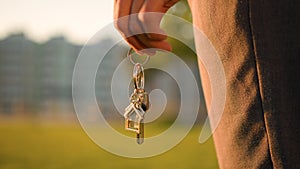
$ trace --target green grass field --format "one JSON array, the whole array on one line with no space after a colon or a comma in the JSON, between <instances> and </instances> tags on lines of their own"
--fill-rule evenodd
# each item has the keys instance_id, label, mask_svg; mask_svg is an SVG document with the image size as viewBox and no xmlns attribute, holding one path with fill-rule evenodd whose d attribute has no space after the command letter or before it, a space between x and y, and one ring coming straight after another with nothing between
<instances>
[{"instance_id":1,"label":"green grass field","mask_svg":"<svg viewBox=\"0 0 300 169\"><path fill-rule=\"evenodd\" d=\"M91 141L78 124L69 125L63 124L43 124L30 122L14 123L0 123L0 169L87 169L158 169L162 168L173 169L211 169L218 168L214 147L211 139L203 144L198 143L198 139L200 127L195 126L188 136L179 144L168 152L154 157L142 159L133 159L120 157L105 151Z\"/></svg>"}]
</instances>

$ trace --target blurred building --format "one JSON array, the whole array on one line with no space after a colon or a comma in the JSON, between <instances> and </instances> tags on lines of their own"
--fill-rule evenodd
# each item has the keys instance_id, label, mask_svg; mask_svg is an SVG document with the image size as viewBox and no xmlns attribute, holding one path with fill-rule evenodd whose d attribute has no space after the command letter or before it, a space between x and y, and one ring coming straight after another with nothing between
<instances>
[{"instance_id":1,"label":"blurred building","mask_svg":"<svg viewBox=\"0 0 300 169\"><path fill-rule=\"evenodd\" d=\"M55 37L42 44L39 44L27 39L25 35L21 33L12 35L0 41L0 114L11 115L21 114L26 115L36 115L48 118L57 117L64 117L67 119L74 117L74 113L72 95L72 79L74 66L77 58L83 46L71 44L62 36ZM113 46L105 56L98 67L98 71L95 78L95 91L98 107L91 107L91 112L99 108L106 118L121 118L119 113L114 104L111 93L112 87L112 78L117 67L126 57L127 47L120 43ZM161 89L165 94L167 98L167 104L164 113L164 117L175 117L180 107L180 92L177 83L170 75L158 70L152 69L146 71L146 91L150 91L154 89ZM195 76L200 87L200 82L196 55L184 45L178 42L173 41L174 53L182 59L191 69ZM122 70L122 75L118 76L118 83L113 90L117 91L120 97L125 98L125 107L129 103L128 99L129 93L124 92L129 85L121 83L132 76L132 70L133 66L130 62L126 70ZM105 50L101 49L109 46L115 42L111 38L103 39L96 43L84 47L92 57L98 57L98 54ZM182 77L186 76L166 59L162 56L156 58L155 63L168 67L175 73ZM200 112L205 111L205 105L201 102ZM81 85L87 85L84 81ZM85 97L81 101L86 102ZM81 76L84 76L84 69ZM201 98L203 96L200 89ZM89 65L86 69L90 69Z\"/></svg>"},{"instance_id":2,"label":"blurred building","mask_svg":"<svg viewBox=\"0 0 300 169\"><path fill-rule=\"evenodd\" d=\"M36 106L45 113L45 110L56 111L69 111L71 105L72 91L71 93L72 81L72 75L75 62L79 52L80 52L81 46L77 46L69 43L62 37L55 37L40 46L40 49L36 55L35 61L36 69L36 75L35 73L37 87L36 92L36 98L35 103L39 105Z\"/></svg>"},{"instance_id":3,"label":"blurred building","mask_svg":"<svg viewBox=\"0 0 300 169\"><path fill-rule=\"evenodd\" d=\"M34 57L38 44L32 42L26 39L23 34L15 34L5 39L0 42L0 101L2 112L6 113L10 113L13 111L18 111L22 112L33 103L33 98L34 98L32 90L36 84L33 82L34 76L34 69L35 65L33 56Z\"/></svg>"},{"instance_id":4,"label":"blurred building","mask_svg":"<svg viewBox=\"0 0 300 169\"><path fill-rule=\"evenodd\" d=\"M0 114L12 115L19 114L39 115L48 117L57 114L61 115L74 114L72 99L72 79L74 66L77 58L83 46L71 44L62 36L55 37L42 44L39 44L27 39L23 33L11 35L0 41ZM124 47L119 46L112 48L99 66L99 68L96 79L96 93L98 100L101 104L104 111L110 110L113 106L110 91L110 83L114 70L125 57L119 54L123 53ZM86 46L91 55L95 55L99 52L104 51L96 44ZM101 40L97 43L107 44L111 44L112 40L108 38Z\"/></svg>"},{"instance_id":5,"label":"blurred building","mask_svg":"<svg viewBox=\"0 0 300 169\"><path fill-rule=\"evenodd\" d=\"M12 35L0 41L0 111L5 114L20 113L35 113L45 109L51 104L55 102L60 103L70 102L71 94L71 83L73 67L81 47L69 43L62 37L56 37L42 44L38 44L27 39L23 33Z\"/></svg>"}]
</instances>

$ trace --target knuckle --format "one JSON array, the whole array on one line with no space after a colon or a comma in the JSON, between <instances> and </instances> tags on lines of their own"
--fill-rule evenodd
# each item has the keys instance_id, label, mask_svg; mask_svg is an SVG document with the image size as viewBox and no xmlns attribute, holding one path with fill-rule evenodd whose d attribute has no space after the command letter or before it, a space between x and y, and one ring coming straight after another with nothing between
<instances>
[{"instance_id":1,"label":"knuckle","mask_svg":"<svg viewBox=\"0 0 300 169\"><path fill-rule=\"evenodd\" d=\"M138 24L130 24L129 27L130 32L134 35L141 34L142 33Z\"/></svg>"},{"instance_id":2,"label":"knuckle","mask_svg":"<svg viewBox=\"0 0 300 169\"><path fill-rule=\"evenodd\" d=\"M138 18L141 22L146 22L144 23L151 22L152 19L150 15L148 13L148 15L144 13L139 13Z\"/></svg>"},{"instance_id":3,"label":"knuckle","mask_svg":"<svg viewBox=\"0 0 300 169\"><path fill-rule=\"evenodd\" d=\"M125 26L124 22L120 21L115 21L114 23L114 27L118 30L122 32L126 30L126 24Z\"/></svg>"}]
</instances>

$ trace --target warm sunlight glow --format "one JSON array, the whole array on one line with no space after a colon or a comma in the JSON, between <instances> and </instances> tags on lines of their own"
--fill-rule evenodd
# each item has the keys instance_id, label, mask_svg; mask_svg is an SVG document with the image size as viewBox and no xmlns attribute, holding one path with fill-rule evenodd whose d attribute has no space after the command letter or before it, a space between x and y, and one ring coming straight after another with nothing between
<instances>
[{"instance_id":1,"label":"warm sunlight glow","mask_svg":"<svg viewBox=\"0 0 300 169\"><path fill-rule=\"evenodd\" d=\"M62 34L72 42L81 44L85 42L100 29L107 24L112 22L113 18L113 0L87 0L83 1L65 0L56 1L46 0L0 0L0 37L1 39L14 32L25 32L28 37L36 41L42 42L55 35Z\"/></svg>"}]
</instances>

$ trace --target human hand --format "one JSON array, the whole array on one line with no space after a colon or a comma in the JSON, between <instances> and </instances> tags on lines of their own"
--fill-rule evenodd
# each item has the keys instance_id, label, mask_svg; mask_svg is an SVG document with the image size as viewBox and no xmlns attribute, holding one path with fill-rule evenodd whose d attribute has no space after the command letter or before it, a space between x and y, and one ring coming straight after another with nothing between
<instances>
[{"instance_id":1,"label":"human hand","mask_svg":"<svg viewBox=\"0 0 300 169\"><path fill-rule=\"evenodd\" d=\"M157 50L151 50L141 51L149 48L160 49L168 51L171 51L171 45L166 41L167 37L166 33L160 28L160 23L163 16L171 6L173 6L179 0L115 0L114 7L114 14L115 26L119 31L123 37L128 43L137 53L142 54L154 55ZM147 12L157 12L155 13L145 13Z\"/></svg>"}]
</instances>

